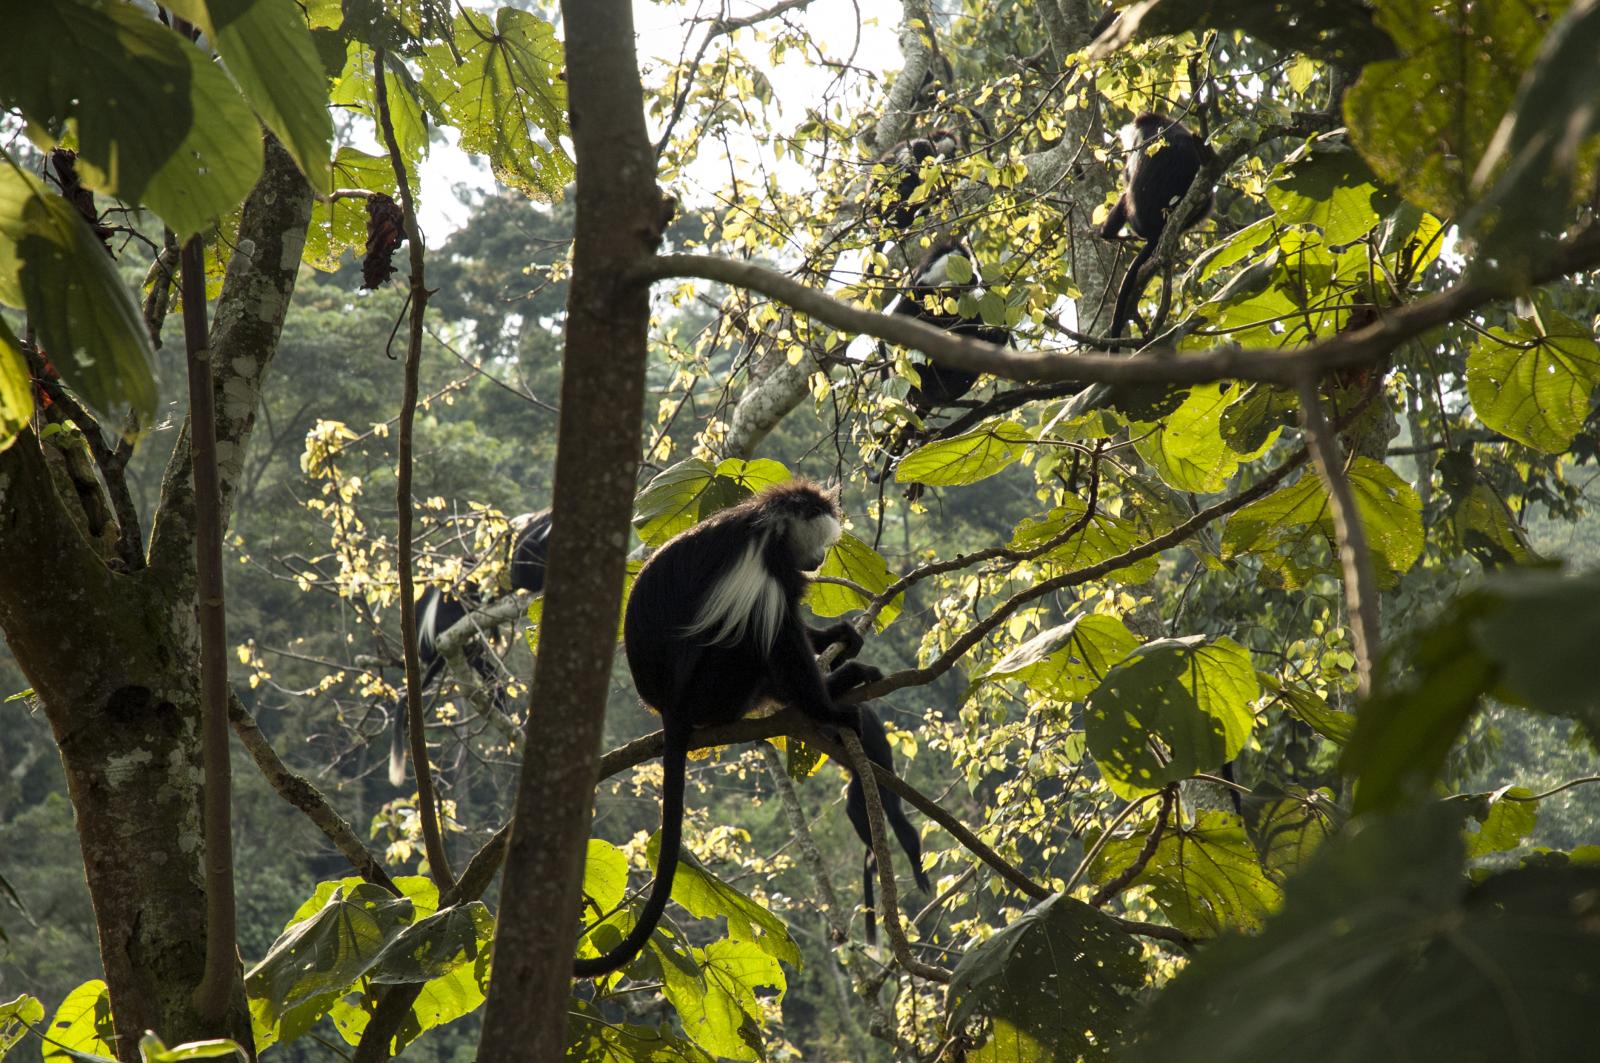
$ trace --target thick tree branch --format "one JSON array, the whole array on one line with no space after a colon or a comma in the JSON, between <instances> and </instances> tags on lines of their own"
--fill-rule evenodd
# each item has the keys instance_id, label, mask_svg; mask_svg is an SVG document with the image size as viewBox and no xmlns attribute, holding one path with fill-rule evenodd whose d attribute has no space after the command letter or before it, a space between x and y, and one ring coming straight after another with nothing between
<instances>
[{"instance_id":1,"label":"thick tree branch","mask_svg":"<svg viewBox=\"0 0 1600 1063\"><path fill-rule=\"evenodd\" d=\"M1300 413L1309 448L1320 476L1327 489L1342 574L1346 609L1351 627L1353 652L1356 658L1357 695L1364 698L1371 692L1374 661L1380 645L1380 601L1365 530L1334 434L1322 410L1318 384L1308 379L1299 386Z\"/></svg>"},{"instance_id":2,"label":"thick tree branch","mask_svg":"<svg viewBox=\"0 0 1600 1063\"><path fill-rule=\"evenodd\" d=\"M666 255L642 263L635 277L642 280L695 277L759 291L837 330L871 336L928 354L938 364L1027 383L1064 382L1123 384L1196 384L1236 378L1292 386L1334 370L1366 365L1387 356L1398 345L1512 292L1489 282L1469 280L1384 315L1369 326L1296 349L1248 349L1230 345L1194 352L1148 347L1138 357L1053 351L1017 351L944 332L907 315L890 315L850 305L774 271L748 263L701 255ZM1558 245L1545 263L1532 272L1534 285L1600 266L1600 226L1592 226Z\"/></svg>"},{"instance_id":3,"label":"thick tree branch","mask_svg":"<svg viewBox=\"0 0 1600 1063\"><path fill-rule=\"evenodd\" d=\"M350 863L356 874L400 896L400 892L377 859L364 845L351 827L313 784L282 761L250 713L236 696L230 695L229 718L235 733L267 782L282 799L305 815L333 844Z\"/></svg>"}]
</instances>

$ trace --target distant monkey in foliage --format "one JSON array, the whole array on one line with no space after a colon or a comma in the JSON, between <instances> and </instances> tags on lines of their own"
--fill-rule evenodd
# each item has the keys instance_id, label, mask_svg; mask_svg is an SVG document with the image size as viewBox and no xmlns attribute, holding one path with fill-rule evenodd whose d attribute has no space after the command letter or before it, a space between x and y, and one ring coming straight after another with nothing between
<instances>
[{"instance_id":1,"label":"distant monkey in foliage","mask_svg":"<svg viewBox=\"0 0 1600 1063\"><path fill-rule=\"evenodd\" d=\"M1128 154L1121 195L1098 232L1105 239L1115 239L1125 225L1144 242L1119 287L1110 337L1119 338L1135 311L1140 293L1139 276L1171 218L1171 212L1184 197L1202 167L1214 157L1213 150L1179 122L1160 114L1148 112L1140 114L1122 132L1122 141ZM1203 220L1213 203L1209 190L1195 212L1177 222L1185 231Z\"/></svg>"},{"instance_id":2,"label":"distant monkey in foliage","mask_svg":"<svg viewBox=\"0 0 1600 1063\"><path fill-rule=\"evenodd\" d=\"M425 693L442 673L446 660L438 645L439 639L483 602L477 583L469 581L453 594L432 585L425 588L417 603L415 619L422 676L419 686ZM510 588L534 594L542 593L552 517L549 510L512 517L510 525L513 530L508 567ZM497 707L503 708L503 693L499 676L484 640L475 636L464 643L462 656L492 694ZM388 772L391 785L400 786L405 783L408 742L408 722L403 698L394 708Z\"/></svg>"}]
</instances>

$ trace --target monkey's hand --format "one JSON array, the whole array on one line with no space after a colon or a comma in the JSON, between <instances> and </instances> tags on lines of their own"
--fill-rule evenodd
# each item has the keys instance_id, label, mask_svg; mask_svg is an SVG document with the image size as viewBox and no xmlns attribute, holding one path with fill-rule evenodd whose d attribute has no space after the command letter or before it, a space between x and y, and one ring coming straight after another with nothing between
<instances>
[{"instance_id":1,"label":"monkey's hand","mask_svg":"<svg viewBox=\"0 0 1600 1063\"><path fill-rule=\"evenodd\" d=\"M880 680L885 676L879 668L852 660L832 670L827 677L827 689L830 697L836 699L851 690Z\"/></svg>"},{"instance_id":2,"label":"monkey's hand","mask_svg":"<svg viewBox=\"0 0 1600 1063\"><path fill-rule=\"evenodd\" d=\"M836 663L847 661L856 656L864 645L863 637L848 622L840 621L823 628L807 628L811 644L814 653L820 653L830 645L837 643L842 645L842 651L836 659Z\"/></svg>"}]
</instances>

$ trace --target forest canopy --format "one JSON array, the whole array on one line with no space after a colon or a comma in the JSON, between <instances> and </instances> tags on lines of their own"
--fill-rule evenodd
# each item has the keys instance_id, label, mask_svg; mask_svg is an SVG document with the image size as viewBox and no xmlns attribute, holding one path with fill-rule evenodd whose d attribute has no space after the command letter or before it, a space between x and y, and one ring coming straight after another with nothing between
<instances>
[{"instance_id":1,"label":"forest canopy","mask_svg":"<svg viewBox=\"0 0 1600 1063\"><path fill-rule=\"evenodd\" d=\"M0 1059L535 1060L1573 1060L1591 1058L1600 965L1600 703L1587 659L1600 642L1600 533L1591 513L1600 443L1600 2L1069 0L530 0L508 6L423 0L60 0L7 6L0 61L0 853ZM839 534L808 578L784 550L834 520ZM719 698L755 665L756 711L687 702ZM643 944L614 971L592 973L631 934ZM682 838L661 817L681 794Z\"/></svg>"}]
</instances>

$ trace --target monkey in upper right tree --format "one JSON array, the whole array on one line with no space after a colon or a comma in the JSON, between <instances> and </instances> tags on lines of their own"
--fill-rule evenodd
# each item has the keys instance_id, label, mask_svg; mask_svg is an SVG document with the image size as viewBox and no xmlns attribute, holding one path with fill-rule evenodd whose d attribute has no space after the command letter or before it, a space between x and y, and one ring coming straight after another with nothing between
<instances>
[{"instance_id":1,"label":"monkey in upper right tree","mask_svg":"<svg viewBox=\"0 0 1600 1063\"><path fill-rule=\"evenodd\" d=\"M1115 239L1125 226L1145 242L1130 266L1119 288L1110 336L1118 339L1135 310L1140 292L1139 276L1170 220L1171 211L1182 200L1203 165L1215 157L1211 148L1181 123L1157 113L1147 112L1138 115L1122 132L1122 141L1128 153L1122 193L1098 233L1104 239ZM1178 222L1184 231L1202 221L1212 206L1212 195L1208 190L1197 211Z\"/></svg>"}]
</instances>

